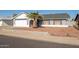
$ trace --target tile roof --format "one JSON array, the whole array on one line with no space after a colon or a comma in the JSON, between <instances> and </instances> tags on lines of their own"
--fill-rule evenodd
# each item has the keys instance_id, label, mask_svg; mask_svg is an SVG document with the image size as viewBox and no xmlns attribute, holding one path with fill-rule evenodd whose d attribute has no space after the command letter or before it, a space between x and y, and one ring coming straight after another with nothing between
<instances>
[{"instance_id":1,"label":"tile roof","mask_svg":"<svg viewBox=\"0 0 79 59\"><path fill-rule=\"evenodd\" d=\"M58 14L46 14L42 15L44 19L66 19L71 17L66 13L60 13Z\"/></svg>"}]
</instances>

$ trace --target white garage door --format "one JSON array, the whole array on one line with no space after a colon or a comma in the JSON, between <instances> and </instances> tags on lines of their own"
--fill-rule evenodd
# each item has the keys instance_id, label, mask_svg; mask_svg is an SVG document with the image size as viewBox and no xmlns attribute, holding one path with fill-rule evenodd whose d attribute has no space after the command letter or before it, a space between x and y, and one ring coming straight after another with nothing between
<instances>
[{"instance_id":1,"label":"white garage door","mask_svg":"<svg viewBox=\"0 0 79 59\"><path fill-rule=\"evenodd\" d=\"M29 23L28 20L15 20L14 26L17 27L29 27Z\"/></svg>"}]
</instances>

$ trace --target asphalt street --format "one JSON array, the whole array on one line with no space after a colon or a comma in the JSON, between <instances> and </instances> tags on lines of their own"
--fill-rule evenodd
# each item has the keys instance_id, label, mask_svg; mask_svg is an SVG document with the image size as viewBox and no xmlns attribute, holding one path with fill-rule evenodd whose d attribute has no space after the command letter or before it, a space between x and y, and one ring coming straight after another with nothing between
<instances>
[{"instance_id":1,"label":"asphalt street","mask_svg":"<svg viewBox=\"0 0 79 59\"><path fill-rule=\"evenodd\" d=\"M66 44L62 44L53 42L49 42L41 41L33 40L26 38L27 39L23 38L15 37L10 36L0 35L0 48L78 48L79 46L70 45Z\"/></svg>"}]
</instances>

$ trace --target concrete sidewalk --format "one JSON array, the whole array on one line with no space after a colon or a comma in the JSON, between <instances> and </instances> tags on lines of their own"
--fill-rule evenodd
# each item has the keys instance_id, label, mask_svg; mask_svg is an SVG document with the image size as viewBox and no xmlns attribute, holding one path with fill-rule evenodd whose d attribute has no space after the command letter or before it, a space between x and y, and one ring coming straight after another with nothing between
<instances>
[{"instance_id":1,"label":"concrete sidewalk","mask_svg":"<svg viewBox=\"0 0 79 59\"><path fill-rule=\"evenodd\" d=\"M61 43L64 44L75 45L79 46L79 42L78 38L70 37L64 37L52 36L47 33L48 32L44 32L40 33L40 32L26 31L22 30L24 31L19 30L21 31L17 30L0 30L0 35L4 35L16 37L27 38L33 40L37 40L51 42Z\"/></svg>"}]
</instances>

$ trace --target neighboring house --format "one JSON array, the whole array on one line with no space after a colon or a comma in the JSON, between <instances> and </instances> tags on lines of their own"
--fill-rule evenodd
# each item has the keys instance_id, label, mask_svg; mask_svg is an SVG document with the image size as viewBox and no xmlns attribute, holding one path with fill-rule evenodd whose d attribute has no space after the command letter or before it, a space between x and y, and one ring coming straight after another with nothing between
<instances>
[{"instance_id":1,"label":"neighboring house","mask_svg":"<svg viewBox=\"0 0 79 59\"><path fill-rule=\"evenodd\" d=\"M46 14L42 15L43 17L43 19L41 21L41 26L48 27L68 27L69 26L68 22L69 23L70 16L68 14L64 13L60 14Z\"/></svg>"},{"instance_id":2,"label":"neighboring house","mask_svg":"<svg viewBox=\"0 0 79 59\"><path fill-rule=\"evenodd\" d=\"M77 14L74 21L75 21L77 26L79 27L79 14Z\"/></svg>"},{"instance_id":3,"label":"neighboring house","mask_svg":"<svg viewBox=\"0 0 79 59\"><path fill-rule=\"evenodd\" d=\"M68 14L64 13L60 14L47 14L41 15L42 17L42 19L38 20L37 24L40 26L45 27L69 27L69 24L68 24L70 16ZM19 14L15 15L17 16L11 17L0 17L0 26L7 26L20 27L30 27L31 22L30 21L32 20L27 17L27 13L21 13Z\"/></svg>"},{"instance_id":4,"label":"neighboring house","mask_svg":"<svg viewBox=\"0 0 79 59\"><path fill-rule=\"evenodd\" d=\"M13 26L13 19L12 21L13 17L11 16L0 16L0 26Z\"/></svg>"}]
</instances>

